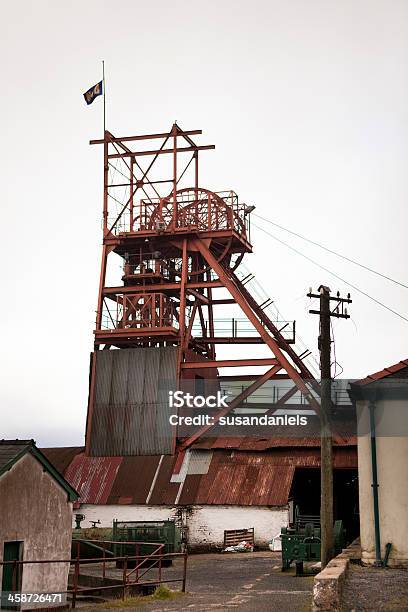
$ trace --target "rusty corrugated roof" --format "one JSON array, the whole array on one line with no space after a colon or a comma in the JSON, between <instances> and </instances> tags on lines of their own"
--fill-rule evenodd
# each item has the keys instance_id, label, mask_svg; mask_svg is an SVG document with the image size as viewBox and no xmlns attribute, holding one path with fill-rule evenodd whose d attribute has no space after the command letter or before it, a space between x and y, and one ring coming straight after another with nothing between
<instances>
[{"instance_id":1,"label":"rusty corrugated roof","mask_svg":"<svg viewBox=\"0 0 408 612\"><path fill-rule=\"evenodd\" d=\"M319 468L320 464L320 450L318 446L288 447L283 445L268 450L240 449L220 446L207 451L211 454L207 473L197 474L196 462L191 461L192 473L187 472L184 481L172 481L176 457L155 455L131 457L86 457L82 451L75 456L65 471L65 477L72 486L78 490L81 503L96 504L125 504L176 505L177 496L179 505L205 504L250 506L255 505L280 506L287 503L294 472L297 467ZM333 447L334 468L357 468L357 450L350 440L349 445ZM55 463L61 465L71 449L52 449ZM206 463L201 460L200 465Z\"/></svg>"},{"instance_id":2,"label":"rusty corrugated roof","mask_svg":"<svg viewBox=\"0 0 408 612\"><path fill-rule=\"evenodd\" d=\"M270 449L282 447L286 448L309 447L320 447L320 437L307 437L297 438L279 437L275 436L268 438L240 437L229 437L203 438L194 443L192 448L197 449L229 449L258 451L264 451ZM334 442L334 446L353 446L357 443L355 437L344 437Z\"/></svg>"},{"instance_id":3,"label":"rusty corrugated roof","mask_svg":"<svg viewBox=\"0 0 408 612\"><path fill-rule=\"evenodd\" d=\"M124 457L111 488L108 498L108 504L144 504L146 500L158 466L160 458L160 456L146 456Z\"/></svg>"},{"instance_id":4,"label":"rusty corrugated roof","mask_svg":"<svg viewBox=\"0 0 408 612\"><path fill-rule=\"evenodd\" d=\"M55 466L57 470L64 474L69 466L72 462L75 457L80 453L84 451L84 447L80 447L76 446L76 447L49 448L45 448L41 449L41 450L50 462Z\"/></svg>"},{"instance_id":5,"label":"rusty corrugated roof","mask_svg":"<svg viewBox=\"0 0 408 612\"><path fill-rule=\"evenodd\" d=\"M254 464L245 457L227 457L215 452L207 475L202 475L199 483L197 484L193 502L189 500L188 494L184 495L184 489L179 501L182 505L192 503L213 505L276 506L287 504L295 468L287 465L277 465L265 463ZM187 475L185 485L191 477Z\"/></svg>"},{"instance_id":6,"label":"rusty corrugated roof","mask_svg":"<svg viewBox=\"0 0 408 612\"><path fill-rule=\"evenodd\" d=\"M284 447L260 453L254 453L250 451L242 451L236 452L224 451L224 456L229 454L234 457L239 461L254 465L269 465L282 466L305 467L311 467L316 468L320 467L320 448L296 448L289 451ZM333 464L335 468L357 468L357 447L335 447L333 450ZM217 455L221 456L222 451L217 451Z\"/></svg>"},{"instance_id":7,"label":"rusty corrugated roof","mask_svg":"<svg viewBox=\"0 0 408 612\"><path fill-rule=\"evenodd\" d=\"M122 457L89 457L84 455L84 453L79 453L73 460L65 472L65 476L68 481L79 493L79 500L81 503L102 504L106 504L115 479L123 459Z\"/></svg>"},{"instance_id":8,"label":"rusty corrugated roof","mask_svg":"<svg viewBox=\"0 0 408 612\"><path fill-rule=\"evenodd\" d=\"M181 504L258 505L283 505L287 503L295 469L301 467L320 468L320 448L305 448L291 449L289 454L287 449L281 448L273 451L261 452L220 450L213 453L213 457L207 474L200 476L187 475L179 502ZM334 468L357 468L357 449L353 447L334 448Z\"/></svg>"},{"instance_id":9,"label":"rusty corrugated roof","mask_svg":"<svg viewBox=\"0 0 408 612\"><path fill-rule=\"evenodd\" d=\"M171 482L176 456L164 456L156 480L149 503L153 505L160 504L170 505L174 504L179 490L180 484L176 482Z\"/></svg>"}]
</instances>

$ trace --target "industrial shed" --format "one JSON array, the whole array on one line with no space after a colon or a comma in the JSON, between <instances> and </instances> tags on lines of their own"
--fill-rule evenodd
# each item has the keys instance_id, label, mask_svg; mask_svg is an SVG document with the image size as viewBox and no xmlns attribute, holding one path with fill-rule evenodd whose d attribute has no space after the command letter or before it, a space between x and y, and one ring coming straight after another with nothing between
<instances>
[{"instance_id":1,"label":"industrial shed","mask_svg":"<svg viewBox=\"0 0 408 612\"><path fill-rule=\"evenodd\" d=\"M83 526L90 527L90 521L100 521L100 527L110 527L113 520L153 520L176 519L187 535L190 550L206 550L223 545L224 530L255 527L255 544L260 547L266 547L269 540L280 532L281 527L288 524L291 502L300 503L305 511L319 513L320 498L316 488L320 480L320 451L318 438L293 439L209 438L195 444L192 450L186 452L180 470L175 474L176 456L162 455L110 457L88 457L82 447L44 449L44 453L60 466L68 480L79 493L78 511L86 516ZM354 508L346 487L356 480L357 456L355 439L349 439L334 447L334 467L338 482L336 486L338 513L344 515L344 506Z\"/></svg>"}]
</instances>

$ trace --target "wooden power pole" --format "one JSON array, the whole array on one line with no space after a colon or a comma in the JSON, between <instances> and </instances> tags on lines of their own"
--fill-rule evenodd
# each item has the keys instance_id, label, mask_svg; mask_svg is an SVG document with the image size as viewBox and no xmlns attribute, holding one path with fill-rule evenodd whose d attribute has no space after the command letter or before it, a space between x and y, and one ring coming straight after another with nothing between
<instances>
[{"instance_id":1,"label":"wooden power pole","mask_svg":"<svg viewBox=\"0 0 408 612\"><path fill-rule=\"evenodd\" d=\"M337 297L331 297L329 288L322 285L318 288L319 294L313 294L311 289L307 295L311 298L320 298L320 310L310 310L309 313L320 315L320 330L318 344L320 355L321 385L321 508L320 512L321 530L321 564L322 570L334 555L334 544L333 527L334 523L333 508L333 469L332 446L331 415L332 404L331 395L331 346L330 317L349 318L344 304L351 303L350 294L343 298L337 292ZM336 306L331 310L331 301L337 302Z\"/></svg>"}]
</instances>

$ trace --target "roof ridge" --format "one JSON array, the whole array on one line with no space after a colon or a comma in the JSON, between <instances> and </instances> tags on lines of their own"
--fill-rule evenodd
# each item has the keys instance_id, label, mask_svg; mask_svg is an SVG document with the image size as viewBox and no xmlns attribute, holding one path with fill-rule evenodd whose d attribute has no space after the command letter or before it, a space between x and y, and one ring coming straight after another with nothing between
<instances>
[{"instance_id":1,"label":"roof ridge","mask_svg":"<svg viewBox=\"0 0 408 612\"><path fill-rule=\"evenodd\" d=\"M38 448L33 440L13 440L9 441L3 439L0 443L4 447L16 446L17 448L13 450L11 455L7 456L7 450L2 452L3 460L0 466L0 478L7 472L19 461L27 454L31 454L60 486L66 491L69 501L76 501L78 498L78 493L74 488Z\"/></svg>"},{"instance_id":2,"label":"roof ridge","mask_svg":"<svg viewBox=\"0 0 408 612\"><path fill-rule=\"evenodd\" d=\"M353 384L360 385L364 385L377 380L384 378L393 374L408 367L408 359L404 359L394 364L386 367L365 377L355 381Z\"/></svg>"},{"instance_id":3,"label":"roof ridge","mask_svg":"<svg viewBox=\"0 0 408 612\"><path fill-rule=\"evenodd\" d=\"M0 445L22 445L31 446L36 444L35 440L33 439L24 440L20 439L1 439L0 441Z\"/></svg>"}]
</instances>

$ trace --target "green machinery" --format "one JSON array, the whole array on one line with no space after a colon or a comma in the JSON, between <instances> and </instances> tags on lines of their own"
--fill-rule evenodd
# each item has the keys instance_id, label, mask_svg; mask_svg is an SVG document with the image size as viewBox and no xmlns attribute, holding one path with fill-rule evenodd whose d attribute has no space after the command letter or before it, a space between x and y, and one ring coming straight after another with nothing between
<instances>
[{"instance_id":1,"label":"green machinery","mask_svg":"<svg viewBox=\"0 0 408 612\"><path fill-rule=\"evenodd\" d=\"M281 528L282 556L282 571L289 569L292 562L295 562L297 576L303 574L303 562L319 562L321 558L320 516L310 515L300 515L298 508L295 508L295 519L293 527L285 528ZM341 519L334 522L334 540L335 554L339 554L345 545L345 532Z\"/></svg>"},{"instance_id":2,"label":"green machinery","mask_svg":"<svg viewBox=\"0 0 408 612\"><path fill-rule=\"evenodd\" d=\"M170 520L158 521L120 521L114 520L113 524L112 539L114 543L114 556L121 556L148 555L152 553L154 549L151 543L164 544L163 553L181 552L181 531L176 525L175 521ZM130 544L118 544L116 542L135 542L142 543L137 546ZM165 564L171 564L170 560Z\"/></svg>"},{"instance_id":3,"label":"green machinery","mask_svg":"<svg viewBox=\"0 0 408 612\"><path fill-rule=\"evenodd\" d=\"M110 542L112 539L112 529L108 528L98 528L74 528L72 534L71 558L76 558L79 553L80 558L96 558L109 557L113 556L112 546Z\"/></svg>"}]
</instances>

